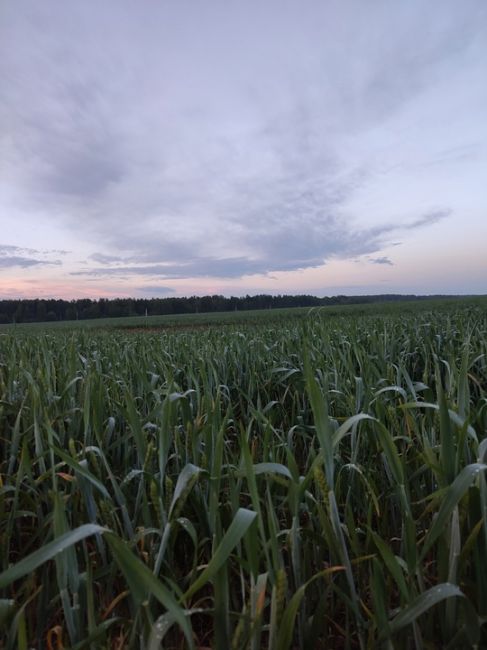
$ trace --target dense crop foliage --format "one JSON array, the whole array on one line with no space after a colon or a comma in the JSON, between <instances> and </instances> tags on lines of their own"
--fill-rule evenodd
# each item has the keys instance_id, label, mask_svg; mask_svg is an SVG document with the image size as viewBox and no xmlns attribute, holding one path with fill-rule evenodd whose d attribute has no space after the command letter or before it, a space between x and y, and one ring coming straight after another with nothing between
<instances>
[{"instance_id":1,"label":"dense crop foliage","mask_svg":"<svg viewBox=\"0 0 487 650\"><path fill-rule=\"evenodd\" d=\"M313 312L305 318L253 325L242 324L174 332L85 331L7 332L0 336L0 622L4 648L217 648L221 649L354 648L486 647L487 585L487 315L484 306L465 306L433 312L339 317Z\"/></svg>"}]
</instances>

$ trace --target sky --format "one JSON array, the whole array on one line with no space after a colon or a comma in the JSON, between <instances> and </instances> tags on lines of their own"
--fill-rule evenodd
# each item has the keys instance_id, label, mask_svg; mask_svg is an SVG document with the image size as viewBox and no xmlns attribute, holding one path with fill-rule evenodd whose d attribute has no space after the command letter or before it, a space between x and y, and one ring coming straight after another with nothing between
<instances>
[{"instance_id":1,"label":"sky","mask_svg":"<svg viewBox=\"0 0 487 650\"><path fill-rule=\"evenodd\" d=\"M0 298L154 297L213 294L310 293L315 295L399 293L487 294L487 3L483 0L411 0L407 2L348 0L205 0L82 0L2 0L0 4Z\"/></svg>"}]
</instances>

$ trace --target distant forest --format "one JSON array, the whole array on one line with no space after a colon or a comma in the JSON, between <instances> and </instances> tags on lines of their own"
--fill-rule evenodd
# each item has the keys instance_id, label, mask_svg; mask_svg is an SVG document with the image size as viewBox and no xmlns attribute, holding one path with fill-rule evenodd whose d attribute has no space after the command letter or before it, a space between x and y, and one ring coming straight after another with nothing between
<instances>
[{"instance_id":1,"label":"distant forest","mask_svg":"<svg viewBox=\"0 0 487 650\"><path fill-rule=\"evenodd\" d=\"M381 295L317 297L309 295L262 295L238 297L225 297L221 295L140 299L132 298L100 299L96 300L82 299L68 301L60 299L38 299L0 300L0 323L26 323L52 321L66 321L129 316L162 315L252 310L298 307L311 307L335 305L360 304L379 302L420 300L439 296L422 296L389 294Z\"/></svg>"}]
</instances>

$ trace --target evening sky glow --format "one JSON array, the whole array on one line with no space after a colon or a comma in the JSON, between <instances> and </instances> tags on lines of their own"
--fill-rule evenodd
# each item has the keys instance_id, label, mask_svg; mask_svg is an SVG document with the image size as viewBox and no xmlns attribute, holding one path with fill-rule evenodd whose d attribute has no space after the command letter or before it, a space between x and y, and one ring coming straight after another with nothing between
<instances>
[{"instance_id":1,"label":"evening sky glow","mask_svg":"<svg viewBox=\"0 0 487 650\"><path fill-rule=\"evenodd\" d=\"M487 3L483 0L415 2L292 1L197 2L5 0L0 6L0 297L93 297L268 293L311 293L317 295L380 293L487 293Z\"/></svg>"}]
</instances>

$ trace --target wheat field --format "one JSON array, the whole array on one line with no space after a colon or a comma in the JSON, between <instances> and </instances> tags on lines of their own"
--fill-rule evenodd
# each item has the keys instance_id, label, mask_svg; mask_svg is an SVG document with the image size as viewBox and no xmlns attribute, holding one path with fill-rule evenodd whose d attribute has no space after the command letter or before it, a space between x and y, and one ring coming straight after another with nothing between
<instances>
[{"instance_id":1,"label":"wheat field","mask_svg":"<svg viewBox=\"0 0 487 650\"><path fill-rule=\"evenodd\" d=\"M467 302L403 312L400 305L383 313L331 313L321 310L260 322L230 322L170 330L43 328L1 330L0 337L0 647L5 649L192 648L285 650L291 648L487 648L487 342L487 306L483 303Z\"/></svg>"}]
</instances>

